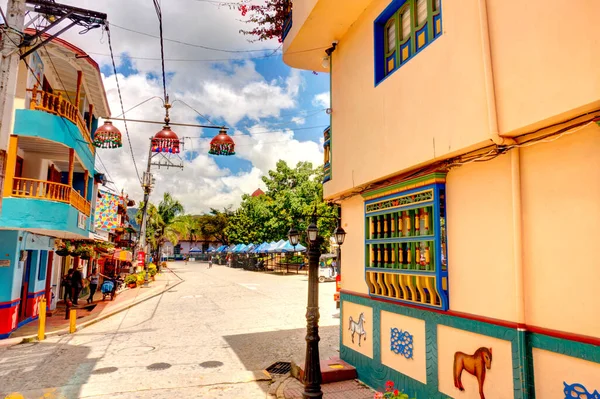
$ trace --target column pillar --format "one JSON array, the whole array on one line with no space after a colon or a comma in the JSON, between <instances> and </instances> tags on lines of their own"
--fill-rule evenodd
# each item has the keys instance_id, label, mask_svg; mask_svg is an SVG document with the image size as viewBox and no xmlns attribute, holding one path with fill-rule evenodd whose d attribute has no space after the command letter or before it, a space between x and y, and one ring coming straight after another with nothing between
<instances>
[{"instance_id":1,"label":"column pillar","mask_svg":"<svg viewBox=\"0 0 600 399\"><path fill-rule=\"evenodd\" d=\"M73 182L74 162L74 150L73 148L69 148L69 158L68 183L69 187L73 188Z\"/></svg>"},{"instance_id":2,"label":"column pillar","mask_svg":"<svg viewBox=\"0 0 600 399\"><path fill-rule=\"evenodd\" d=\"M14 135L10 135L8 150L6 160L6 171L4 181L3 197L8 197L12 196L13 189L14 183L14 179L16 164L18 148L18 136Z\"/></svg>"}]
</instances>

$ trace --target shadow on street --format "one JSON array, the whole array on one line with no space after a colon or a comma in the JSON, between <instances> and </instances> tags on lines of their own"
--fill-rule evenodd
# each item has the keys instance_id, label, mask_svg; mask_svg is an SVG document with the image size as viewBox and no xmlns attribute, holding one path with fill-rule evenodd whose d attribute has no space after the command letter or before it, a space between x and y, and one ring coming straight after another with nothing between
<instances>
[{"instance_id":1,"label":"shadow on street","mask_svg":"<svg viewBox=\"0 0 600 399\"><path fill-rule=\"evenodd\" d=\"M76 346L59 343L42 343L27 343L11 347L0 351L0 399L14 392L21 393L27 399L47 398L56 399L79 397L80 387L87 382L96 364L95 359L89 359L91 349L84 346Z\"/></svg>"}]
</instances>

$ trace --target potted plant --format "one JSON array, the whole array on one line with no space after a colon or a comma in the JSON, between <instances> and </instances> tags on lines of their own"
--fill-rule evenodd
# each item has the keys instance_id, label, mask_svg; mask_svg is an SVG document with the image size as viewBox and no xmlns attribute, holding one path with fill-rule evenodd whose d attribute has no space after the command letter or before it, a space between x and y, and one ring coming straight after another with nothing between
<instances>
[{"instance_id":1,"label":"potted plant","mask_svg":"<svg viewBox=\"0 0 600 399\"><path fill-rule=\"evenodd\" d=\"M394 388L394 383L391 381L386 381L386 392L376 392L373 399L410 399L408 394L404 393L400 390Z\"/></svg>"},{"instance_id":2,"label":"potted plant","mask_svg":"<svg viewBox=\"0 0 600 399\"><path fill-rule=\"evenodd\" d=\"M137 286L137 282L138 278L137 275L133 274L132 274L125 277L124 282L129 288L136 288Z\"/></svg>"},{"instance_id":3,"label":"potted plant","mask_svg":"<svg viewBox=\"0 0 600 399\"><path fill-rule=\"evenodd\" d=\"M157 273L157 269L156 265L151 263L151 264L148 265L148 275L151 277L152 281L155 281L155 276Z\"/></svg>"},{"instance_id":4,"label":"potted plant","mask_svg":"<svg viewBox=\"0 0 600 399\"><path fill-rule=\"evenodd\" d=\"M78 255L80 258L85 260L90 259L94 256L94 250L93 246L86 244L82 244L80 245L79 245L76 251Z\"/></svg>"},{"instance_id":5,"label":"potted plant","mask_svg":"<svg viewBox=\"0 0 600 399\"><path fill-rule=\"evenodd\" d=\"M136 276L137 276L137 283L138 285L142 285L145 281L146 277L146 273L145 271L141 271L139 272L138 272Z\"/></svg>"}]
</instances>

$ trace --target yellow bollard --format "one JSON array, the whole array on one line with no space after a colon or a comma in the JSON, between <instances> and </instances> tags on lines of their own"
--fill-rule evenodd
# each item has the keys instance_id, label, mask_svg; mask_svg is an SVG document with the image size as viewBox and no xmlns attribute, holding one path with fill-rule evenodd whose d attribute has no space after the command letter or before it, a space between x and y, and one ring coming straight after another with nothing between
<instances>
[{"instance_id":1,"label":"yellow bollard","mask_svg":"<svg viewBox=\"0 0 600 399\"><path fill-rule=\"evenodd\" d=\"M38 318L39 322L38 331L38 340L42 342L45 338L45 334L46 312L46 299L44 298L43 297L39 303L39 311Z\"/></svg>"},{"instance_id":2,"label":"yellow bollard","mask_svg":"<svg viewBox=\"0 0 600 399\"><path fill-rule=\"evenodd\" d=\"M77 316L76 311L75 309L71 309L69 314L70 318L70 322L69 333L73 333L76 332L76 322Z\"/></svg>"}]
</instances>

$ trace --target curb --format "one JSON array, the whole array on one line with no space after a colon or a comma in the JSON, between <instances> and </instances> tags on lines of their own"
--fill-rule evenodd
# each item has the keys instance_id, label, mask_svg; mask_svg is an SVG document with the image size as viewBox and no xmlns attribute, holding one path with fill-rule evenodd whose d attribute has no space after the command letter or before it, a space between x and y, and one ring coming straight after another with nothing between
<instances>
[{"instance_id":1,"label":"curb","mask_svg":"<svg viewBox=\"0 0 600 399\"><path fill-rule=\"evenodd\" d=\"M172 285L168 285L161 291L144 298L138 300L128 305L117 308L110 312L76 326L76 332L77 332L85 328L108 318L116 314L129 309L137 305L162 294L171 289L184 282L185 280L181 279L181 280ZM11 347L23 343L38 342L37 334L33 335L3 340L0 341L0 348L5 347ZM45 338L57 335L57 336L68 334L69 329L68 327L63 329L46 333Z\"/></svg>"},{"instance_id":2,"label":"curb","mask_svg":"<svg viewBox=\"0 0 600 399\"><path fill-rule=\"evenodd\" d=\"M276 391L276 398L279 399L286 399L284 393L286 386L296 378L290 376L281 382Z\"/></svg>"}]
</instances>

